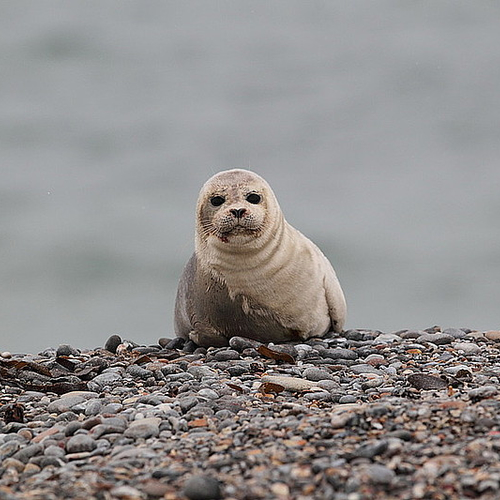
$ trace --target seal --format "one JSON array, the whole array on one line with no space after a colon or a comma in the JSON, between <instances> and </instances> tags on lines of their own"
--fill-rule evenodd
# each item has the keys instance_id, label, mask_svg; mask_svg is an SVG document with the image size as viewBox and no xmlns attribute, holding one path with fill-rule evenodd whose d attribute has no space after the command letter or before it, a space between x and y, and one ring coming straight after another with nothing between
<instances>
[{"instance_id":1,"label":"seal","mask_svg":"<svg viewBox=\"0 0 500 500\"><path fill-rule=\"evenodd\" d=\"M235 169L220 172L209 179L202 188L197 201L195 251L185 267L178 286L175 308L175 332L178 337L192 340L200 346L226 346L231 336L240 336L264 342L283 342L324 336L330 329L341 333L345 321L346 307L344 295L332 265L316 245L286 221L272 189L262 177L248 170Z\"/></svg>"}]
</instances>

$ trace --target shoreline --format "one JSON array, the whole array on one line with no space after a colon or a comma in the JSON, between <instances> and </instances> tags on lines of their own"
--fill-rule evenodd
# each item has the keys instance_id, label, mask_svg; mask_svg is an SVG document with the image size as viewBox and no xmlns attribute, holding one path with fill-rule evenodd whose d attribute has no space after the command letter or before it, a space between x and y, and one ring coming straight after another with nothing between
<instances>
[{"instance_id":1,"label":"shoreline","mask_svg":"<svg viewBox=\"0 0 500 500\"><path fill-rule=\"evenodd\" d=\"M353 330L299 343L268 345L235 336L228 347L204 349L178 339L160 339L157 346L141 346L112 335L102 348L84 351L65 345L36 354L4 354L0 359L0 499L116 499L291 499L330 498L340 500L415 498L497 498L500 494L500 333L434 327L423 331L405 330L393 333L365 330Z\"/></svg>"}]
</instances>

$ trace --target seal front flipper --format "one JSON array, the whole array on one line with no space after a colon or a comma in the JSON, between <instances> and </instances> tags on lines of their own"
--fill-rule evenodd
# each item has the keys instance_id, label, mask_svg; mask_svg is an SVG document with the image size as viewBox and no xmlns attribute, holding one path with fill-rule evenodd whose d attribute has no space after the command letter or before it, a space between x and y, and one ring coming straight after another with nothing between
<instances>
[{"instance_id":1,"label":"seal front flipper","mask_svg":"<svg viewBox=\"0 0 500 500\"><path fill-rule=\"evenodd\" d=\"M346 313L346 301L341 287L335 272L328 260L324 257L329 269L325 275L324 282L325 295L328 307L329 314L331 321L331 328L334 332L338 333L342 332L345 321Z\"/></svg>"}]
</instances>

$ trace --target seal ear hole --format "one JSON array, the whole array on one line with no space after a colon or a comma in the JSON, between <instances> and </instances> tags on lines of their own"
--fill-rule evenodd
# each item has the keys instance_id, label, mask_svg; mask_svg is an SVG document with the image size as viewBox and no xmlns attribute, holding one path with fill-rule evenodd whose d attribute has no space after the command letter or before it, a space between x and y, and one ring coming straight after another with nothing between
<instances>
[{"instance_id":1,"label":"seal ear hole","mask_svg":"<svg viewBox=\"0 0 500 500\"><path fill-rule=\"evenodd\" d=\"M260 203L262 198L261 197L259 194L255 193L251 193L247 195L246 200L247 201L252 204L256 204Z\"/></svg>"},{"instance_id":2,"label":"seal ear hole","mask_svg":"<svg viewBox=\"0 0 500 500\"><path fill-rule=\"evenodd\" d=\"M225 202L225 198L221 196L212 196L214 197L210 198L210 203L214 206L216 207L221 205Z\"/></svg>"}]
</instances>

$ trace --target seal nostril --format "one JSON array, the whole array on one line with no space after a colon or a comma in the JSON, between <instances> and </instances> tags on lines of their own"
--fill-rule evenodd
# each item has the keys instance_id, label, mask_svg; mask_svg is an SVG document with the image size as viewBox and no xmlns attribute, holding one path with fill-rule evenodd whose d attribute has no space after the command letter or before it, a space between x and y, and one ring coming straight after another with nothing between
<instances>
[{"instance_id":1,"label":"seal nostril","mask_svg":"<svg viewBox=\"0 0 500 500\"><path fill-rule=\"evenodd\" d=\"M230 212L233 215L237 218L242 218L245 214L247 210L244 208L240 208L242 209L231 209Z\"/></svg>"}]
</instances>

